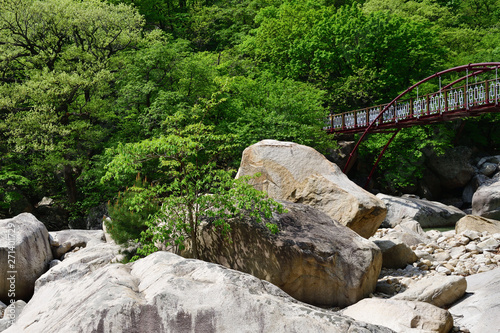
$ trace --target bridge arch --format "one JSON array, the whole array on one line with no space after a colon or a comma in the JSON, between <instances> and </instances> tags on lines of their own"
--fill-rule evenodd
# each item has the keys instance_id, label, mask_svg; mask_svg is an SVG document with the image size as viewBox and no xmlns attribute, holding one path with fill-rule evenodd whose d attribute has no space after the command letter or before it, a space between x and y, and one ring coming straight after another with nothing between
<instances>
[{"instance_id":1,"label":"bridge arch","mask_svg":"<svg viewBox=\"0 0 500 333\"><path fill-rule=\"evenodd\" d=\"M330 115L328 129L330 133L362 133L350 155L343 171L347 172L351 166L352 159L361 143L369 133L392 130L393 134L379 155L369 175L365 185L366 188L380 160L390 144L402 128L407 127L445 121L492 112L500 112L500 81L498 77L498 70L500 66L500 62L488 62L463 65L438 72L412 85L387 104L343 113ZM403 100L415 89L434 78L439 78L441 88L436 92L419 97ZM441 85L441 75L454 72L466 74L443 87ZM470 78L490 71L495 71L495 79L479 82L469 83ZM457 88L452 88L457 84L465 81L464 85Z\"/></svg>"}]
</instances>

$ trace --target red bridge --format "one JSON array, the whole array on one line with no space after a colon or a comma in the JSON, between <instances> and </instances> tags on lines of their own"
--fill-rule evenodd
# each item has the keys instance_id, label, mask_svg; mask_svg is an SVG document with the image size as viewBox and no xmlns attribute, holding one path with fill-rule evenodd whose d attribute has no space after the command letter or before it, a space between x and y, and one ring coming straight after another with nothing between
<instances>
[{"instance_id":1,"label":"red bridge","mask_svg":"<svg viewBox=\"0 0 500 333\"><path fill-rule=\"evenodd\" d=\"M350 134L363 132L351 154L343 172L349 169L351 160L359 145L368 133L392 131L394 134L380 154L368 179L369 181L381 157L401 128L452 120L466 117L477 116L485 113L500 112L500 81L498 77L499 62L470 64L456 67L436 73L418 82L406 90L389 103L348 112L330 115L325 128L329 133ZM435 78L439 78L439 91L420 96L418 92L421 85ZM458 72L460 77L442 87L442 77L449 73L456 78ZM480 76L484 78L478 82Z\"/></svg>"}]
</instances>

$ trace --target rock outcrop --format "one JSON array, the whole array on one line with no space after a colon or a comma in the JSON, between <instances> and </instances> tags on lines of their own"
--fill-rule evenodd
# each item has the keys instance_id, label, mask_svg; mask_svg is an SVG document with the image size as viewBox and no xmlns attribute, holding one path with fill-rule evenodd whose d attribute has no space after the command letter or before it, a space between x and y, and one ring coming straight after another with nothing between
<instances>
[{"instance_id":1,"label":"rock outcrop","mask_svg":"<svg viewBox=\"0 0 500 333\"><path fill-rule=\"evenodd\" d=\"M141 333L160 332L306 332L392 332L389 328L362 323L329 311L298 302L273 285L247 274L228 269L218 265L197 260L185 259L169 252L158 252L131 264L94 265L95 259L90 250L113 245L106 244L83 249L46 273L37 283L37 289L32 299L26 306L15 324L4 333L75 332L83 333L100 332L104 333L127 332ZM78 268L74 265L85 265L89 267L79 267L76 276L70 275ZM66 275L54 274L56 269L60 272L65 271Z\"/></svg>"},{"instance_id":2,"label":"rock outcrop","mask_svg":"<svg viewBox=\"0 0 500 333\"><path fill-rule=\"evenodd\" d=\"M448 311L424 302L417 302L400 300L371 298L365 299L343 310L343 314L351 317L357 320L366 322L377 325L383 325L397 332L416 333L429 333L433 332L448 333L453 326L453 319L451 315Z\"/></svg>"},{"instance_id":3,"label":"rock outcrop","mask_svg":"<svg viewBox=\"0 0 500 333\"><path fill-rule=\"evenodd\" d=\"M0 239L0 301L10 305L9 300L13 298L28 301L33 293L35 282L48 268L49 263L52 259L52 254L49 241L49 234L44 224L38 220L30 213L23 213L13 218L9 219L0 220L0 232L3 236ZM14 297L8 295L14 295Z\"/></svg>"},{"instance_id":4,"label":"rock outcrop","mask_svg":"<svg viewBox=\"0 0 500 333\"><path fill-rule=\"evenodd\" d=\"M349 180L337 165L330 162L322 155L312 148L289 142L283 142L272 140L264 140L245 149L237 176L238 177L260 173L260 177L250 181L256 189L267 192L270 197L279 200L283 200L311 205L321 210L334 219L347 226L365 238L372 236L385 218L386 211L384 203Z\"/></svg>"},{"instance_id":5,"label":"rock outcrop","mask_svg":"<svg viewBox=\"0 0 500 333\"><path fill-rule=\"evenodd\" d=\"M465 232L466 230L470 230L480 232L487 232L492 235L500 232L500 221L472 215L467 215L459 220L456 224L455 228L455 232L458 234Z\"/></svg>"},{"instance_id":6,"label":"rock outcrop","mask_svg":"<svg viewBox=\"0 0 500 333\"><path fill-rule=\"evenodd\" d=\"M230 242L218 232L214 232L211 224L205 224L200 232L199 247L200 259L221 264L227 267L251 274L274 284L298 300L311 304L326 306L348 306L367 296L374 291L382 262L381 252L373 243L361 237L352 230L333 220L323 212L307 205L284 203L287 213L275 215L274 219L263 221L277 224L280 230L277 235L272 235L263 224L258 224L249 219L234 219L231 223Z\"/></svg>"},{"instance_id":7,"label":"rock outcrop","mask_svg":"<svg viewBox=\"0 0 500 333\"><path fill-rule=\"evenodd\" d=\"M470 333L497 332L500 325L500 267L496 269L486 272L469 276L467 278L467 285L466 296L461 300L454 304L449 310L456 321L456 325L462 328L468 329Z\"/></svg>"},{"instance_id":8,"label":"rock outcrop","mask_svg":"<svg viewBox=\"0 0 500 333\"><path fill-rule=\"evenodd\" d=\"M377 197L383 201L387 208L387 215L382 225L384 227L394 227L404 221L410 219L418 222L424 228L429 228L454 226L459 219L466 215L463 211L455 207L446 205L439 202L431 201L408 197L395 197L383 194L377 194Z\"/></svg>"}]
</instances>

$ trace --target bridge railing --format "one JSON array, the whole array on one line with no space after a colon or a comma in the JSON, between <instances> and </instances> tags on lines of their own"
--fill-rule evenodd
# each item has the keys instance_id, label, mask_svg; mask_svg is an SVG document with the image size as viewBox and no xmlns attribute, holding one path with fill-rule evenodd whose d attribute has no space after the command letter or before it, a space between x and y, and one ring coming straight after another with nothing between
<instances>
[{"instance_id":1,"label":"bridge railing","mask_svg":"<svg viewBox=\"0 0 500 333\"><path fill-rule=\"evenodd\" d=\"M384 104L338 114L330 114L326 121L325 129L332 131L343 131L348 130L363 129L376 119L375 126L390 124L396 124L400 122L417 119L421 117L430 117L447 113L470 109L475 107L492 104L498 104L500 100L500 80L493 79L475 83L471 83L455 88L451 87L446 89L419 97L395 101L390 107L385 110L381 117L377 118L389 103Z\"/></svg>"}]
</instances>

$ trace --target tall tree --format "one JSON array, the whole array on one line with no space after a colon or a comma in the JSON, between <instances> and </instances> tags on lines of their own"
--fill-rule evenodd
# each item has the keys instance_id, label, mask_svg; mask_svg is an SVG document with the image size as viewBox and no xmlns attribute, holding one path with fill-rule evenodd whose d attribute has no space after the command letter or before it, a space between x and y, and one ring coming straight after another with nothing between
<instances>
[{"instance_id":1,"label":"tall tree","mask_svg":"<svg viewBox=\"0 0 500 333\"><path fill-rule=\"evenodd\" d=\"M125 5L110 5L97 0L47 0L43 1L23 0L0 0L0 114L1 120L0 129L11 151L22 154L36 172L50 171L63 176L69 202L74 203L77 199L76 180L88 159L98 150L102 140L106 137L106 123L110 118L110 107L106 99L111 92L110 86L115 79L115 73L120 67L115 58L118 54L134 46L141 38L143 19L133 8Z\"/></svg>"},{"instance_id":2,"label":"tall tree","mask_svg":"<svg viewBox=\"0 0 500 333\"><path fill-rule=\"evenodd\" d=\"M443 52L434 30L428 28L425 22L414 20L385 12L364 13L359 6L354 5L337 8L330 6L322 6L312 1L303 2L287 1L279 7L267 7L260 12L257 18L260 22L260 27L256 29L255 36L246 41L243 50L261 60L263 66L269 67L279 75L310 82L327 91L329 95L329 103L332 110L353 108L379 102L394 96L424 74L433 72Z\"/></svg>"}]
</instances>

